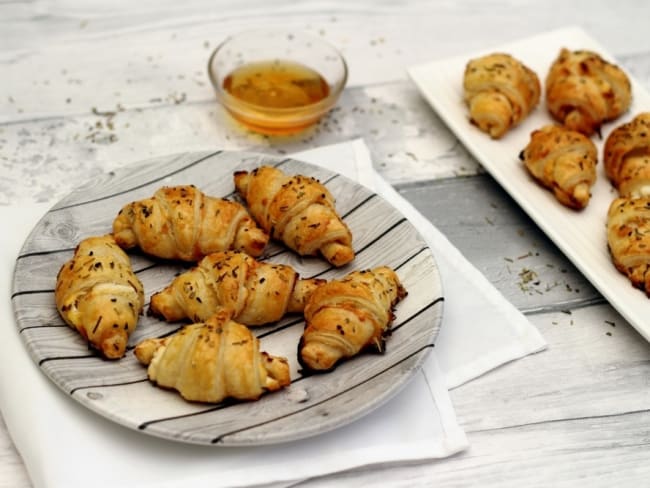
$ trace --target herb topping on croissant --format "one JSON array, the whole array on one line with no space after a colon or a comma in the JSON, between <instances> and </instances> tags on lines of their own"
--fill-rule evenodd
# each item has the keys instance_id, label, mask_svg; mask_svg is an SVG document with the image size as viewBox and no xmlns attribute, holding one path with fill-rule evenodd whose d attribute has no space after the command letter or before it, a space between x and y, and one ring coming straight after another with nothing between
<instances>
[{"instance_id":1,"label":"herb topping on croissant","mask_svg":"<svg viewBox=\"0 0 650 488\"><path fill-rule=\"evenodd\" d=\"M384 347L384 338L394 317L393 308L400 300L406 296L406 292L395 272L387 266L383 266L371 270L355 271L338 280L333 280L315 290L308 300L305 310L306 325L299 346L299 361L305 370L321 372L331 370L339 361L356 355L364 348L371 347L381 352Z\"/></svg>"},{"instance_id":2,"label":"herb topping on croissant","mask_svg":"<svg viewBox=\"0 0 650 488\"><path fill-rule=\"evenodd\" d=\"M204 256L213 252L227 250L239 250L253 256L260 256L268 241L268 235L258 227L242 205L228 200L206 196L192 184L184 186L164 187L155 192L153 197L127 204L120 211L113 224L113 233L118 244L124 248L140 247L144 252L161 258L197 261Z\"/></svg>"},{"instance_id":3,"label":"herb topping on croissant","mask_svg":"<svg viewBox=\"0 0 650 488\"><path fill-rule=\"evenodd\" d=\"M532 132L530 142L520 155L526 167L536 180L553 191L557 199L563 204L571 208L580 209L586 207L590 199L590 190L596 180L597 148L589 138L578 132L552 125L548 125Z\"/></svg>"},{"instance_id":4,"label":"herb topping on croissant","mask_svg":"<svg viewBox=\"0 0 650 488\"><path fill-rule=\"evenodd\" d=\"M150 312L169 321L175 321L188 317L197 322L207 319L222 307L231 311L233 320L250 326L260 325L279 320L287 313L302 312L308 297L317 287L326 281L319 279L299 279L298 273L290 266L260 262L245 254L231 251L212 253L202 259L196 267L176 277L168 287L151 297Z\"/></svg>"},{"instance_id":5,"label":"herb topping on croissant","mask_svg":"<svg viewBox=\"0 0 650 488\"><path fill-rule=\"evenodd\" d=\"M620 195L633 197L650 196L650 111L638 115L630 122L622 125L613 130L607 138L604 148L604 163L606 174L618 190Z\"/></svg>"},{"instance_id":6,"label":"herb topping on croissant","mask_svg":"<svg viewBox=\"0 0 650 488\"><path fill-rule=\"evenodd\" d=\"M608 212L607 225L607 233L609 248L614 264L619 271L628 277L634 286L643 290L650 298L650 196L635 198L621 197L614 200L611 204Z\"/></svg>"},{"instance_id":7,"label":"herb topping on croissant","mask_svg":"<svg viewBox=\"0 0 650 488\"><path fill-rule=\"evenodd\" d=\"M132 270L129 258L115 242L111 235L91 237L80 242L75 251L73 258L64 264L58 273L55 294L56 307L64 321L77 331L107 358L116 359L124 355L130 334L134 331L144 303L143 286Z\"/></svg>"},{"instance_id":8,"label":"herb topping on croissant","mask_svg":"<svg viewBox=\"0 0 650 488\"><path fill-rule=\"evenodd\" d=\"M551 66L545 82L547 107L552 116L566 127L589 136L599 132L602 124L615 119L627 111L631 103L631 86L629 78L619 67L606 61L597 53L586 50L571 51L563 48Z\"/></svg>"},{"instance_id":9,"label":"herb topping on croissant","mask_svg":"<svg viewBox=\"0 0 650 488\"><path fill-rule=\"evenodd\" d=\"M244 400L256 400L265 392L278 390L290 384L289 364L285 358L272 356L259 350L259 341L246 326L230 320L230 314L224 309L203 323L198 323L186 326L173 335L163 338L146 339L137 345L134 352L139 361L147 366L148 378L159 386L177 390L185 400L191 401L217 403L229 398Z\"/></svg>"},{"instance_id":10,"label":"herb topping on croissant","mask_svg":"<svg viewBox=\"0 0 650 488\"><path fill-rule=\"evenodd\" d=\"M335 207L334 199L325 186L313 178L300 175L288 176L279 169L268 166L262 166L250 172L238 170L234 175L236 189L247 203L250 213L260 226L274 238L281 241L300 255L309 256L320 254L334 266L341 266L351 261L355 255L351 245L352 239L350 231L337 213Z\"/></svg>"},{"instance_id":11,"label":"herb topping on croissant","mask_svg":"<svg viewBox=\"0 0 650 488\"><path fill-rule=\"evenodd\" d=\"M518 60L508 54L500 53L496 53L470 60L466 66L463 79L464 99L469 109L470 121L483 131L495 139L501 138L508 130L522 121L539 103L541 88L537 74Z\"/></svg>"}]
</instances>

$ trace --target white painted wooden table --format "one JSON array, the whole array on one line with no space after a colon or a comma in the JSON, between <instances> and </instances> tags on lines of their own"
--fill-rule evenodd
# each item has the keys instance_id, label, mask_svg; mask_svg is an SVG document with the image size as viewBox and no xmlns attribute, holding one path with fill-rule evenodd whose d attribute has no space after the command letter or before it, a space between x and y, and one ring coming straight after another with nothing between
<instances>
[{"instance_id":1,"label":"white painted wooden table","mask_svg":"<svg viewBox=\"0 0 650 488\"><path fill-rule=\"evenodd\" d=\"M650 90L650 48L647 40L650 6L645 0L618 2L515 1L310 2L246 0L237 2L200 0L140 2L28 1L0 2L0 205L43 201L62 196L89 177L150 156L210 148L243 148L279 154L363 136L371 150L376 168L447 235L458 248L537 326L549 343L549 350L512 363L452 391L452 398L461 426L467 431L471 448L460 455L433 463L357 471L305 482L305 486L375 485L390 486L647 486L650 472L650 345L613 310L491 178L486 176L420 96L406 75L406 66L498 44L567 25L578 24L610 50L624 68ZM352 77L337 109L314 129L297 137L273 139L242 131L216 104L204 69L210 51L226 34L257 25L289 26L309 31L339 46L349 62ZM30 487L29 478L3 424L0 428L0 487Z\"/></svg>"}]
</instances>

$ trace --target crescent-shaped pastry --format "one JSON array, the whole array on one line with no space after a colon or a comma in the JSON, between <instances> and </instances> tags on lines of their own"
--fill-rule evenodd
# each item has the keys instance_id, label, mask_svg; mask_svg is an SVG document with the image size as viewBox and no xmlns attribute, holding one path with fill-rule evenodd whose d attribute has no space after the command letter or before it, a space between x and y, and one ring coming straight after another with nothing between
<instances>
[{"instance_id":1,"label":"crescent-shaped pastry","mask_svg":"<svg viewBox=\"0 0 650 488\"><path fill-rule=\"evenodd\" d=\"M612 202L609 209L607 219L607 233L609 249L616 268L630 279L631 283L636 287L644 291L650 298L650 197L641 197L637 198L619 197Z\"/></svg>"},{"instance_id":2,"label":"crescent-shaped pastry","mask_svg":"<svg viewBox=\"0 0 650 488\"><path fill-rule=\"evenodd\" d=\"M629 78L618 66L608 62L595 52L584 50L571 51L563 48L551 66L546 79L545 88L547 106L550 114L567 128L578 131L588 136L599 132L602 124L615 119L627 111L631 103L631 86Z\"/></svg>"},{"instance_id":3,"label":"crescent-shaped pastry","mask_svg":"<svg viewBox=\"0 0 650 488\"><path fill-rule=\"evenodd\" d=\"M495 53L471 60L466 65L463 82L464 94L464 100L469 109L470 121L483 131L495 139L501 138L508 130L522 121L539 103L541 88L539 79L536 73L509 54Z\"/></svg>"},{"instance_id":4,"label":"crescent-shaped pastry","mask_svg":"<svg viewBox=\"0 0 650 488\"><path fill-rule=\"evenodd\" d=\"M548 125L532 132L530 142L520 155L526 167L536 180L552 191L561 203L571 208L580 209L586 207L590 199L590 191L596 179L597 148L591 140L581 133L553 125Z\"/></svg>"},{"instance_id":5,"label":"crescent-shaped pastry","mask_svg":"<svg viewBox=\"0 0 650 488\"><path fill-rule=\"evenodd\" d=\"M310 297L305 308L306 325L299 346L299 362L306 371L322 372L331 370L339 361L356 355L363 349L369 347L382 351L384 347L384 338L394 317L392 308L407 294L397 275L390 267L382 266L371 270L355 271L338 280L333 280L318 288Z\"/></svg>"},{"instance_id":6,"label":"crescent-shaped pastry","mask_svg":"<svg viewBox=\"0 0 650 488\"><path fill-rule=\"evenodd\" d=\"M153 197L130 203L122 208L113 223L113 232L117 244L126 249L139 246L144 252L160 258L196 261L213 252L227 250L239 250L253 256L260 256L268 241L268 235L259 228L241 204L223 199L210 197L204 194L193 185L164 187L155 192Z\"/></svg>"},{"instance_id":7,"label":"crescent-shaped pastry","mask_svg":"<svg viewBox=\"0 0 650 488\"><path fill-rule=\"evenodd\" d=\"M169 321L177 321L187 317L196 322L206 320L221 308L231 311L233 320L249 326L260 325L280 320L286 313L302 313L307 299L316 288L326 282L321 279L300 279L298 273L291 267L287 265L259 262L244 253L225 251L211 254L202 259L197 266L175 278L169 286L151 297L150 314L163 317Z\"/></svg>"},{"instance_id":8,"label":"crescent-shaped pastry","mask_svg":"<svg viewBox=\"0 0 650 488\"><path fill-rule=\"evenodd\" d=\"M607 176L618 190L620 195L633 197L650 196L650 111L638 115L630 122L622 125L613 130L607 138L604 148L604 165Z\"/></svg>"},{"instance_id":9,"label":"crescent-shaped pastry","mask_svg":"<svg viewBox=\"0 0 650 488\"><path fill-rule=\"evenodd\" d=\"M278 390L290 384L290 371L286 358L272 356L259 350L259 340L243 325L230 320L230 314L223 309L205 322L186 326L173 335L163 338L146 339L137 345L134 352L139 361L148 366L147 372L150 380L159 386L177 390L185 400L191 401L217 403L229 398L244 400L256 400L265 392Z\"/></svg>"},{"instance_id":10,"label":"crescent-shaped pastry","mask_svg":"<svg viewBox=\"0 0 650 488\"><path fill-rule=\"evenodd\" d=\"M335 266L341 266L350 262L354 257L351 232L336 211L334 199L326 187L314 178L301 175L290 176L275 167L263 166L251 171L237 171L234 175L235 188L246 202L250 212L261 228L302 256L311 256L320 254Z\"/></svg>"},{"instance_id":11,"label":"crescent-shaped pastry","mask_svg":"<svg viewBox=\"0 0 650 488\"><path fill-rule=\"evenodd\" d=\"M143 285L132 270L129 258L115 242L111 235L83 239L76 248L73 258L64 264L58 272L55 293L56 307L64 321L77 331L107 358L112 359L120 358L124 355L129 337L135 329L144 304Z\"/></svg>"}]
</instances>

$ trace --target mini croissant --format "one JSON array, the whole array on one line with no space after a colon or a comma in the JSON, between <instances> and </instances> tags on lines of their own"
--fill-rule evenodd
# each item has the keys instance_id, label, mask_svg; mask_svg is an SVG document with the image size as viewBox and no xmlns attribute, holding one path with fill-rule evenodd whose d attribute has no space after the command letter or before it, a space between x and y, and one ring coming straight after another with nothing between
<instances>
[{"instance_id":1,"label":"mini croissant","mask_svg":"<svg viewBox=\"0 0 650 488\"><path fill-rule=\"evenodd\" d=\"M608 212L607 225L607 233L609 248L614 264L619 271L628 277L634 286L640 288L650 297L650 197L644 197L634 198L622 197L614 200L611 204Z\"/></svg>"},{"instance_id":2,"label":"mini croissant","mask_svg":"<svg viewBox=\"0 0 650 488\"><path fill-rule=\"evenodd\" d=\"M628 109L631 103L631 86L629 78L619 67L604 60L595 52L584 50L571 51L563 48L551 66L546 79L546 100L549 111L553 117L569 129L578 131L588 136L599 132L601 125L605 122L616 119Z\"/></svg>"},{"instance_id":3,"label":"mini croissant","mask_svg":"<svg viewBox=\"0 0 650 488\"><path fill-rule=\"evenodd\" d=\"M274 238L283 242L300 255L307 256L322 254L333 266L341 266L351 261L354 257L354 252L351 246L352 238L350 231L336 212L334 199L325 186L313 178L300 175L288 176L278 169L270 166L262 166L250 172L238 170L234 175L236 189L247 203L251 214L262 228Z\"/></svg>"},{"instance_id":4,"label":"mini croissant","mask_svg":"<svg viewBox=\"0 0 650 488\"><path fill-rule=\"evenodd\" d=\"M395 272L388 267L379 267L372 270L355 271L338 280L333 280L318 288L310 297L305 308L306 326L300 342L298 360L306 371L324 372L332 369L340 360L354 356L367 347L373 347L382 352L384 345L384 338L394 317L392 309L407 294Z\"/></svg>"},{"instance_id":5,"label":"mini croissant","mask_svg":"<svg viewBox=\"0 0 650 488\"><path fill-rule=\"evenodd\" d=\"M622 125L613 130L607 138L604 148L604 163L606 174L618 190L620 195L636 197L643 196L650 196L650 111L638 115L630 122Z\"/></svg>"},{"instance_id":6,"label":"mini croissant","mask_svg":"<svg viewBox=\"0 0 650 488\"><path fill-rule=\"evenodd\" d=\"M227 200L209 197L192 185L161 188L150 198L130 203L122 208L113 223L113 232L116 241L123 249L138 246L146 253L162 258L195 261L212 252L232 249L243 251L253 256L259 256L268 242L268 236L255 223L242 205Z\"/></svg>"},{"instance_id":7,"label":"mini croissant","mask_svg":"<svg viewBox=\"0 0 650 488\"><path fill-rule=\"evenodd\" d=\"M597 148L589 138L578 132L552 125L548 125L532 132L530 142L521 153L520 157L531 174L543 185L553 191L557 199L563 204L571 208L580 209L586 207L590 199L590 190L596 180Z\"/></svg>"},{"instance_id":8,"label":"mini croissant","mask_svg":"<svg viewBox=\"0 0 650 488\"><path fill-rule=\"evenodd\" d=\"M285 358L272 356L259 350L259 341L247 327L231 320L227 311L221 311L203 323L198 323L186 326L173 335L163 338L146 339L137 345L134 352L139 361L148 366L148 378L159 386L177 390L185 400L191 401L217 403L227 398L243 400L257 400L264 392L278 390L290 384L289 364Z\"/></svg>"},{"instance_id":9,"label":"mini croissant","mask_svg":"<svg viewBox=\"0 0 650 488\"><path fill-rule=\"evenodd\" d=\"M303 311L306 300L316 287L324 283L322 279L299 279L298 273L290 266L260 262L245 254L231 251L212 253L202 259L196 267L176 277L168 287L152 296L149 313L163 317L170 322L188 317L197 322L205 320L221 308L232 311L232 319L247 325L260 325L278 320L287 313Z\"/></svg>"},{"instance_id":10,"label":"mini croissant","mask_svg":"<svg viewBox=\"0 0 650 488\"><path fill-rule=\"evenodd\" d=\"M130 334L134 331L144 303L143 286L132 270L129 258L115 242L111 235L97 237L91 237L80 242L75 251L73 258L64 264L58 273L55 294L56 307L64 321L77 331L107 358L112 359L120 358L124 355Z\"/></svg>"},{"instance_id":11,"label":"mini croissant","mask_svg":"<svg viewBox=\"0 0 650 488\"><path fill-rule=\"evenodd\" d=\"M501 138L509 129L522 121L539 103L541 88L537 74L518 60L507 54L495 53L485 56L470 60L465 69L463 83L465 103L468 105L471 122L495 139Z\"/></svg>"}]
</instances>

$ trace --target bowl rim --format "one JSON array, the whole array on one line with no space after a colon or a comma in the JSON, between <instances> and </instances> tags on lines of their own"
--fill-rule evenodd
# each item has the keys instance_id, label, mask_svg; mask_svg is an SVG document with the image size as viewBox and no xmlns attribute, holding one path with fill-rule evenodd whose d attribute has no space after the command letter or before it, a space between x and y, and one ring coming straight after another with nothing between
<instances>
[{"instance_id":1,"label":"bowl rim","mask_svg":"<svg viewBox=\"0 0 650 488\"><path fill-rule=\"evenodd\" d=\"M218 98L226 109L232 110L237 105L248 110L259 110L263 109L265 113L286 116L290 114L307 110L316 112L325 111L337 100L347 84L349 71L347 63L341 51L331 43L306 32L298 30L291 34L298 33L302 36L308 37L328 46L335 53L342 66L343 73L339 83L330 86L331 90L327 97L315 103L296 107L275 108L248 102L233 96L225 90L218 82L212 68L213 62L220 50L236 37L257 34L262 32L285 33L291 33L284 29L266 28L256 28L242 31L229 35L215 47L208 59L207 68L208 76Z\"/></svg>"}]
</instances>

